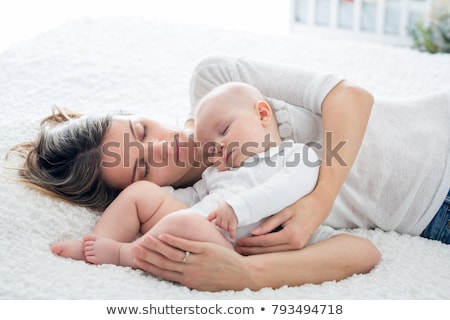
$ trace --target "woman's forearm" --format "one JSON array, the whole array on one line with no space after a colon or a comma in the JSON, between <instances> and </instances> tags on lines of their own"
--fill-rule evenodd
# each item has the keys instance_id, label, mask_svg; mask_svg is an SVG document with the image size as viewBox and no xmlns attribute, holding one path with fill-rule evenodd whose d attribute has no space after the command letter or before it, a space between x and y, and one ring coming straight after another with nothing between
<instances>
[{"instance_id":1,"label":"woman's forearm","mask_svg":"<svg viewBox=\"0 0 450 320\"><path fill-rule=\"evenodd\" d=\"M154 275L168 280L177 282L191 288L204 291L241 290L248 288L254 290L258 290L266 287L277 288L284 286L297 286L307 283L321 283L325 281L338 281L354 274L368 272L380 261L380 254L376 247L367 239L347 234L339 234L329 239L318 242L303 249L247 256L240 255L234 251L216 244L194 241L163 234L158 239L148 236L144 237L142 242L134 248L136 256L135 262L138 267ZM181 263L187 250L191 253L187 261Z\"/></svg>"},{"instance_id":2,"label":"woman's forearm","mask_svg":"<svg viewBox=\"0 0 450 320\"><path fill-rule=\"evenodd\" d=\"M318 181L314 192L314 196L318 197L319 202L327 205L330 210L356 158L364 137L373 103L373 96L367 91L351 84L346 81L342 81L327 95L322 105L323 121L323 137L322 162ZM323 211L325 216L321 217L323 222L329 212Z\"/></svg>"},{"instance_id":3,"label":"woman's forearm","mask_svg":"<svg viewBox=\"0 0 450 320\"><path fill-rule=\"evenodd\" d=\"M266 287L278 288L285 285L292 286L296 286L308 283L313 283L317 284L327 281L340 280L345 278L354 274L370 272L380 259L380 254L376 247L367 239L345 234L340 234L327 240L316 243L301 250L297 250L250 256L245 257L245 271L248 276L247 282L242 284L242 288L234 288L241 289L245 287L256 290Z\"/></svg>"}]
</instances>

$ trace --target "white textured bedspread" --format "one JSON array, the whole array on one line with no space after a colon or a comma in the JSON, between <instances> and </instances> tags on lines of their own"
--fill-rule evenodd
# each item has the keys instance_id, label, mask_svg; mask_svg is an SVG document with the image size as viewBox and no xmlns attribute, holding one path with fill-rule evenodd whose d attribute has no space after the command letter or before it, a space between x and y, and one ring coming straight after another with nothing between
<instances>
[{"instance_id":1,"label":"white textured bedspread","mask_svg":"<svg viewBox=\"0 0 450 320\"><path fill-rule=\"evenodd\" d=\"M0 153L2 160L10 146L36 136L39 119L49 114L52 105L67 106L83 112L124 109L134 113L144 114L180 125L189 106L188 87L191 72L199 59L212 54L227 54L301 65L325 71L336 72L364 86L377 95L402 97L423 94L450 87L450 55L432 55L408 49L307 36L275 37L193 26L135 18L107 18L95 20L79 20L68 23L0 53ZM351 232L370 238L381 251L383 259L370 274L352 276L343 281L276 289L268 288L255 292L249 290L212 293L192 290L132 269L108 265L97 266L56 256L50 252L50 244L58 240L80 238L91 231L98 217L94 212L55 200L19 184L2 178L0 184L0 299L450 299L450 247L434 241L377 230L355 230Z\"/></svg>"}]
</instances>

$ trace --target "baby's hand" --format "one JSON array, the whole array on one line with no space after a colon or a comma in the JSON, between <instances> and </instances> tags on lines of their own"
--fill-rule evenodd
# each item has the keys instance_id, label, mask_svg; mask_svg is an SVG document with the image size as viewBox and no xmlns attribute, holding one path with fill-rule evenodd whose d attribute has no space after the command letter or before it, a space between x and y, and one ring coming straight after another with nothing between
<instances>
[{"instance_id":1,"label":"baby's hand","mask_svg":"<svg viewBox=\"0 0 450 320\"><path fill-rule=\"evenodd\" d=\"M215 224L223 230L229 232L230 238L234 239L238 220L236 216L232 207L226 203L224 203L217 209L209 214L207 218L210 221L216 219Z\"/></svg>"}]
</instances>

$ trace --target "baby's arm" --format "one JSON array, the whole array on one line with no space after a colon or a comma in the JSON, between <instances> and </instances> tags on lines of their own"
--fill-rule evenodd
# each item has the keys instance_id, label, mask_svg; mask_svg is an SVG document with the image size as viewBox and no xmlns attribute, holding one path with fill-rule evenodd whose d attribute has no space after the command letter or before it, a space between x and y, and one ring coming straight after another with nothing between
<instances>
[{"instance_id":1,"label":"baby's arm","mask_svg":"<svg viewBox=\"0 0 450 320\"><path fill-rule=\"evenodd\" d=\"M172 212L186 208L188 206L168 193L162 188L148 181L139 181L134 183L122 191L119 195L108 207L102 215L96 225L93 233L121 242L130 242L134 240L138 232L145 233L158 221L164 216Z\"/></svg>"},{"instance_id":2,"label":"baby's arm","mask_svg":"<svg viewBox=\"0 0 450 320\"><path fill-rule=\"evenodd\" d=\"M215 218L215 224L223 230L229 232L230 237L232 240L235 236L235 233L238 221L237 217L232 207L229 204L225 203L209 214L207 218L209 221L213 221Z\"/></svg>"}]
</instances>

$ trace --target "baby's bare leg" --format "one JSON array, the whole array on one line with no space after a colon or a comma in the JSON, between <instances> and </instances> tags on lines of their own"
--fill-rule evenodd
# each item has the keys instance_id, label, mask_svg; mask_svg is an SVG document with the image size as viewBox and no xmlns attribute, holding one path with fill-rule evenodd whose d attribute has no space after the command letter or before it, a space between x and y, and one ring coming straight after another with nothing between
<instances>
[{"instance_id":1,"label":"baby's bare leg","mask_svg":"<svg viewBox=\"0 0 450 320\"><path fill-rule=\"evenodd\" d=\"M100 218L95 227L94 232L113 239L124 241L131 241L136 235L140 227L140 218L137 211L136 199L135 195L139 195L151 186L135 184L130 186L126 189L109 205ZM70 240L53 244L51 247L52 252L63 257L79 260L85 260L85 256L83 246L83 241L79 240Z\"/></svg>"},{"instance_id":2,"label":"baby's bare leg","mask_svg":"<svg viewBox=\"0 0 450 320\"><path fill-rule=\"evenodd\" d=\"M83 240L84 254L87 261L96 264L113 264L133 267L133 259L135 258L130 256L131 250L131 241L135 239L139 231L144 233L151 229L160 219L173 212L187 207L187 205L175 198L159 187L147 182L136 182L139 188L135 188L126 194L130 196L124 197L125 201L108 212L108 217L104 214L94 230L94 234L86 236ZM131 202L133 208L127 208ZM129 216L125 214L128 210Z\"/></svg>"},{"instance_id":3,"label":"baby's bare leg","mask_svg":"<svg viewBox=\"0 0 450 320\"><path fill-rule=\"evenodd\" d=\"M156 237L164 233L191 240L198 241L209 242L217 244L233 249L233 246L227 238L210 222L205 217L198 214L189 209L184 209L165 217L146 234Z\"/></svg>"},{"instance_id":4,"label":"baby's bare leg","mask_svg":"<svg viewBox=\"0 0 450 320\"><path fill-rule=\"evenodd\" d=\"M125 243L133 241L143 226L148 229L162 217L171 212L187 207L185 204L172 196L155 184L145 181L138 181L125 189L119 195L108 207L102 215L97 223L93 232L102 237ZM95 251L96 246L90 246L88 251L89 255L85 257L85 250L83 247L84 240L70 240L53 244L51 247L52 252L61 256L78 260L84 260L94 263L110 263L101 249ZM100 258L95 256L96 253L101 254Z\"/></svg>"},{"instance_id":5,"label":"baby's bare leg","mask_svg":"<svg viewBox=\"0 0 450 320\"><path fill-rule=\"evenodd\" d=\"M146 199L151 198L153 202L157 204L162 200L157 197L150 197L154 190L158 190L162 191L161 188L147 181L139 181L134 183L122 191L118 196L106 209L98 221L94 229L93 233L122 242L130 242L134 240L140 229L141 223L148 220L157 208L151 206L151 201L145 210L138 211L138 203Z\"/></svg>"},{"instance_id":6,"label":"baby's bare leg","mask_svg":"<svg viewBox=\"0 0 450 320\"><path fill-rule=\"evenodd\" d=\"M233 249L232 245L214 225L209 222L206 218L187 209L176 212L165 217L150 230L145 234L156 237L161 234L166 233L192 240L216 243L224 246ZM86 258L89 262L96 264L108 263L135 268L134 260L135 256L132 250L134 246L143 240L143 238L138 239L132 243L122 243L96 235L89 235L84 238L84 247Z\"/></svg>"}]
</instances>

